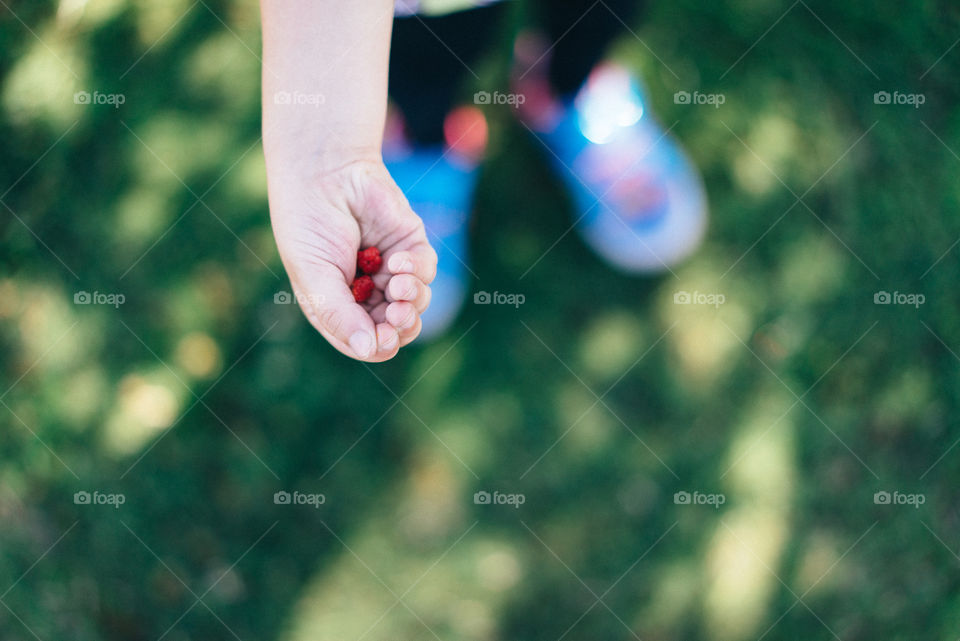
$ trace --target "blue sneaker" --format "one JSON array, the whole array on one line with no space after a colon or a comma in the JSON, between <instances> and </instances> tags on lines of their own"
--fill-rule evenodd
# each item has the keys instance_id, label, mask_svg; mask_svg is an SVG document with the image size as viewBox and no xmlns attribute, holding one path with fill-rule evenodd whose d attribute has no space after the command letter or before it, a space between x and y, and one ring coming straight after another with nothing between
<instances>
[{"instance_id":1,"label":"blue sneaker","mask_svg":"<svg viewBox=\"0 0 960 641\"><path fill-rule=\"evenodd\" d=\"M516 91L526 97L518 115L549 150L548 157L569 189L579 213L575 226L590 247L611 265L629 272L656 272L666 270L690 255L700 245L706 228L707 208L704 188L698 172L679 147L654 120L637 80L627 69L611 64L598 65L575 96L565 100L554 97L546 80L545 65L536 65L514 83ZM529 36L518 40L517 59L522 64L524 58L536 60L537 41Z\"/></svg>"},{"instance_id":2,"label":"blue sneaker","mask_svg":"<svg viewBox=\"0 0 960 641\"><path fill-rule=\"evenodd\" d=\"M423 220L429 241L438 254L437 274L431 285L432 293L431 303L421 318L422 330L417 340L428 340L444 332L454 321L466 298L468 275L468 238L467 231L473 196L478 174L477 168L479 153L477 149L464 147L465 134L451 140L464 118L473 119L479 111L466 113L457 110L448 117L445 129L448 144L429 147L412 147L408 144L398 144L396 139L384 144L384 162L393 179L406 196L411 207ZM486 141L486 122L482 121L482 143ZM478 138L472 134L471 141L475 142Z\"/></svg>"}]
</instances>

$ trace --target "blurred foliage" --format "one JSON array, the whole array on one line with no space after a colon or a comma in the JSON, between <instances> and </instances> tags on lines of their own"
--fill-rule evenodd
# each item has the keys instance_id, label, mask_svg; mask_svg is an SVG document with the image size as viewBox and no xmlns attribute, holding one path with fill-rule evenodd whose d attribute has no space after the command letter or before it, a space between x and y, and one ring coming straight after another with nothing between
<instances>
[{"instance_id":1,"label":"blurred foliage","mask_svg":"<svg viewBox=\"0 0 960 641\"><path fill-rule=\"evenodd\" d=\"M510 119L509 108L490 110L493 153L482 177L473 221L475 288L525 294L522 308L468 305L448 336L375 368L348 361L331 350L292 306L273 303L288 287L269 229L259 132L259 14L256 2L64 0L8 3L0 13L0 190L0 639L503 639L955 639L960 619L956 500L960 333L955 285L960 263L960 115L958 97L960 9L934 0L911 5L743 0L655 2L634 36L626 29L613 54L644 72L658 116L685 145L704 173L713 207L709 240L693 260L661 278L632 278L610 272L569 232L570 204L534 142ZM485 87L505 84L509 33L482 69ZM673 305L678 290L724 293L721 308ZM673 104L680 90L725 94L720 108ZM922 307L873 304L879 290L925 294ZM525 494L521 507L473 504L475 491ZM677 491L725 494L722 507L674 504ZM874 104L877 91L924 94L922 107ZM924 494L920 507L874 504L880 490ZM325 494L322 506L274 504L277 491ZM124 494L124 505L76 505L78 491ZM74 304L78 292L123 295L119 306ZM121 105L75 103L78 91L124 95Z\"/></svg>"}]
</instances>

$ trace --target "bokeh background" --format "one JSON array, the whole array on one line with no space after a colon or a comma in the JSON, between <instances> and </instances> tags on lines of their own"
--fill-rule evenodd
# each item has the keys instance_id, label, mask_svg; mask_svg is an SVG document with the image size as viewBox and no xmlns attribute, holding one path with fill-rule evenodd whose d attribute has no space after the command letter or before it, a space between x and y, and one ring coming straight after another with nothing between
<instances>
[{"instance_id":1,"label":"bokeh background","mask_svg":"<svg viewBox=\"0 0 960 641\"><path fill-rule=\"evenodd\" d=\"M0 639L278 639L517 639L956 639L960 633L960 515L957 508L960 219L960 8L944 0L903 4L741 0L653 2L643 23L628 25L612 53L644 75L655 111L701 167L711 198L711 229L700 253L661 278L626 277L607 269L570 230L571 204L533 139L512 120L509 106L489 108L492 144L475 205L471 289L524 294L521 307L467 304L449 335L372 368L337 355L282 296L289 288L271 237L259 134L259 18L255 1L3 0L0 18ZM510 37L527 20L522 3L512 3L510 25L462 94L505 88ZM676 104L677 90L724 95L721 106ZM473 502L480 491L523 495L520 507ZM720 306L674 304L683 291L723 295ZM275 503L275 492L323 495L323 505ZM895 104L895 93L923 97L923 105ZM897 293L890 304L876 304L877 292Z\"/></svg>"}]
</instances>

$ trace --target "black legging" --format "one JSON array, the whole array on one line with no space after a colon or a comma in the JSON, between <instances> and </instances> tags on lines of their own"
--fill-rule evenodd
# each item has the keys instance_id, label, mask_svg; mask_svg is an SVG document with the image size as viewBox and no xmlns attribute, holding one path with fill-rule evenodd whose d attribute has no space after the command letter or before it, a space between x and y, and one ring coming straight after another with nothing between
<instances>
[{"instance_id":1,"label":"black legging","mask_svg":"<svg viewBox=\"0 0 960 641\"><path fill-rule=\"evenodd\" d=\"M436 17L407 17L394 19L389 76L390 94L404 115L409 133L416 143L435 144L443 141L443 120L455 101L465 75L486 49L495 35L506 7L502 3ZM571 94L579 88L592 68L602 57L611 40L624 32L641 8L642 0L534 0L535 14L550 41L554 43L549 74L554 89L561 95Z\"/></svg>"}]
</instances>

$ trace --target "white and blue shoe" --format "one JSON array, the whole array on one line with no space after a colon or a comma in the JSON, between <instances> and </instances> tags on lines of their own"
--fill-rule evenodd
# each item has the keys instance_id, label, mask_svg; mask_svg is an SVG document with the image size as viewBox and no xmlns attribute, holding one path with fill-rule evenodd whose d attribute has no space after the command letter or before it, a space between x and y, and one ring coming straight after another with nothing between
<instances>
[{"instance_id":1,"label":"white and blue shoe","mask_svg":"<svg viewBox=\"0 0 960 641\"><path fill-rule=\"evenodd\" d=\"M691 254L703 240L707 221L707 202L701 177L679 146L662 128L649 110L638 81L627 69L607 62L596 67L576 95L565 99L555 97L548 86L543 63L514 82L514 89L527 98L519 111L520 118L548 149L547 157L569 189L577 209L576 229L592 249L614 267L630 272L657 272L669 269ZM520 37L517 47L517 60L521 65L524 59L542 60L536 37Z\"/></svg>"}]
</instances>

